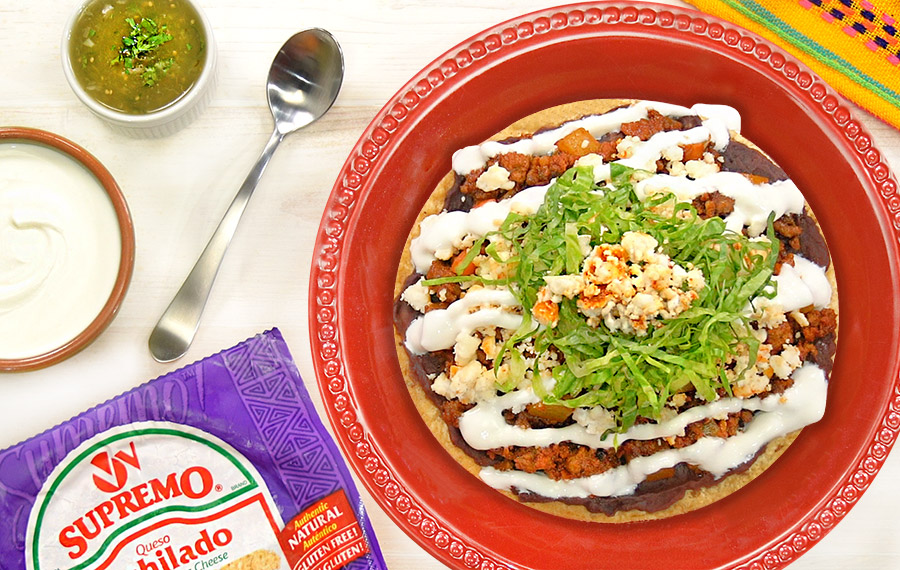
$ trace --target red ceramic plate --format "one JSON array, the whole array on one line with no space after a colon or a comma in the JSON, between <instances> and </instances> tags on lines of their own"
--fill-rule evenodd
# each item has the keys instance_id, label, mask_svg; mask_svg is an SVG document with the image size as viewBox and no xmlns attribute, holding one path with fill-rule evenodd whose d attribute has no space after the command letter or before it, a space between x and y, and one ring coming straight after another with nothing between
<instances>
[{"instance_id":1,"label":"red ceramic plate","mask_svg":"<svg viewBox=\"0 0 900 570\"><path fill-rule=\"evenodd\" d=\"M314 361L325 406L345 455L376 500L406 533L444 564L456 568L732 568L767 569L783 567L814 545L851 509L877 473L900 429L900 385L898 381L900 200L895 179L846 103L805 67L751 33L698 12L652 4L613 2L565 6L519 17L468 39L416 75L378 114L348 158L332 192L321 223L311 272L310 327ZM580 523L543 514L500 495L463 470L436 442L409 399L395 354L391 313L394 276L405 238L424 200L449 167L453 150L481 141L520 117L556 104L597 97L632 97L690 105L696 102L729 104L742 112L745 134L773 156L804 192L820 222L831 249L840 291L840 337L824 420L807 428L784 456L749 486L709 507L664 521L611 525Z\"/></svg>"}]
</instances>

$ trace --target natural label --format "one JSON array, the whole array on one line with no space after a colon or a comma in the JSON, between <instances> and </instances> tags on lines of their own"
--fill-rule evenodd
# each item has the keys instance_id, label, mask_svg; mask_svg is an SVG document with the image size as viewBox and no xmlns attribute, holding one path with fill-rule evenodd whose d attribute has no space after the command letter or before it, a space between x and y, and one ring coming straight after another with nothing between
<instances>
[{"instance_id":1,"label":"natural label","mask_svg":"<svg viewBox=\"0 0 900 570\"><path fill-rule=\"evenodd\" d=\"M252 464L231 446L212 435L192 427L164 422L140 422L111 429L83 442L58 465L45 482L30 513L26 545L26 565L29 570L101 570L105 569L142 570L232 569L238 560L255 554L269 562L255 567L275 570L288 568L276 536L283 523L265 484Z\"/></svg>"},{"instance_id":2,"label":"natural label","mask_svg":"<svg viewBox=\"0 0 900 570\"><path fill-rule=\"evenodd\" d=\"M343 490L338 490L307 508L288 523L280 535L281 546L289 561L292 570L336 570L367 553L368 548L353 510L350 505Z\"/></svg>"}]
</instances>

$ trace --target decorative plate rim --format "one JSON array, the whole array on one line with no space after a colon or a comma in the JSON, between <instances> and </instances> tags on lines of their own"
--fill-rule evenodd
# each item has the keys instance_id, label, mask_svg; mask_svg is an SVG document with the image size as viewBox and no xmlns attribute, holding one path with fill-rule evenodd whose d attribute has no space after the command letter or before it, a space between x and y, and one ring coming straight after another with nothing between
<instances>
[{"instance_id":1,"label":"decorative plate rim","mask_svg":"<svg viewBox=\"0 0 900 570\"><path fill-rule=\"evenodd\" d=\"M382 453L355 415L353 388L343 374L341 341L338 337L339 310L335 302L345 228L359 202L359 196L381 152L401 126L443 83L477 61L494 59L514 45L553 30L610 24L634 25L648 31L660 28L714 40L723 48L768 66L801 91L807 102L819 107L845 139L875 190L885 213L889 215L895 242L900 242L900 195L896 179L846 101L802 63L764 39L736 25L692 9L652 3L615 1L571 4L525 14L484 30L443 54L417 74L388 101L369 124L340 171L321 219L312 261L309 289L309 331L315 371L327 414L345 454L374 498L409 536L439 560L462 568L507 569L507 564L465 543L464 539L443 524L396 483ZM870 485L900 433L900 378L897 374L898 363L893 363L894 377L890 399L880 414L880 423L849 475L825 496L814 510L779 540L729 567L735 570L771 570L785 567L818 542L845 516Z\"/></svg>"}]
</instances>

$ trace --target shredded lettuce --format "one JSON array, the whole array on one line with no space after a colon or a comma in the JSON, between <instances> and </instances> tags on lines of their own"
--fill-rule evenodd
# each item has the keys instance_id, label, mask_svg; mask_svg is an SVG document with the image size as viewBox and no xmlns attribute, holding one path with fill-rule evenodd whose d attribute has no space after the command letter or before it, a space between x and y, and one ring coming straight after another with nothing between
<instances>
[{"instance_id":1,"label":"shredded lettuce","mask_svg":"<svg viewBox=\"0 0 900 570\"><path fill-rule=\"evenodd\" d=\"M523 306L524 324L505 342L494 368L507 360L510 370L521 371L520 359L513 356L522 342L530 342L538 355L551 350L561 353L563 362L552 370L553 381L545 384L535 375L532 386L545 403L576 407L601 405L614 413L618 433L626 430L640 417L659 418L666 402L676 393L692 386L701 397L711 402L720 393L732 393L724 368L740 343L747 346L753 364L760 342L750 334L748 307L752 298L772 294L772 275L779 247L769 218L767 240L754 240L727 230L721 218L701 219L690 203L676 203L673 195L656 195L642 202L635 196L632 180L642 172L612 163L610 184L600 187L594 185L591 167L573 167L549 187L543 204L533 216L510 214L497 232L512 244L514 255L506 261L510 267L507 286ZM674 318L653 322L645 336L639 337L588 325L573 299L561 300L558 326L534 328L530 315L545 276L580 273L583 258L578 236L589 236L591 245L619 243L627 231L641 231L656 238L660 250L681 266L700 268L707 283L689 308ZM516 385L508 376L497 386L506 392Z\"/></svg>"},{"instance_id":2,"label":"shredded lettuce","mask_svg":"<svg viewBox=\"0 0 900 570\"><path fill-rule=\"evenodd\" d=\"M754 240L726 229L724 221L717 217L702 220L691 203L679 203L672 194L659 194L640 201L634 191L633 180L650 174L612 162L609 184L595 185L591 167L572 167L548 188L544 202L534 215L509 214L496 233L510 243L514 254L509 259L499 255L491 234L478 240L459 263L456 276L424 280L426 286L455 282L475 282L487 286L507 286L523 307L523 323L503 344L494 362L498 390L512 391L528 372L520 347L526 342L538 357L550 350L558 353L562 362L552 369L552 381L545 384L535 372L531 386L544 403L578 407L604 406L614 414L617 433L625 432L639 417L660 418L664 405L675 394L691 387L707 402L732 391L725 368L740 344L746 345L750 366L736 372L739 379L755 361L760 342L751 334L748 310L752 298L774 296L773 272L780 246L773 229L773 215L768 219L766 240ZM619 243L625 231L641 231L657 239L659 250L682 267L701 269L706 284L689 308L673 318L655 321L641 337L610 330L602 323L597 327L589 326L573 300L564 298L559 305L559 321L556 327L536 327L530 313L547 276L581 273L583 258L580 236L589 236L591 246ZM461 273L482 251L495 261L508 264L507 279L498 281Z\"/></svg>"}]
</instances>

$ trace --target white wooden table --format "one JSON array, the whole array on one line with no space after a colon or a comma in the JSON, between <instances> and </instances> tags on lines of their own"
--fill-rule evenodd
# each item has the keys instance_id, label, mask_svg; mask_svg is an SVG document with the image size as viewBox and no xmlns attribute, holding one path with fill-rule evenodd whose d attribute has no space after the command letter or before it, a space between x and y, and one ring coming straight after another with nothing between
<instances>
[{"instance_id":1,"label":"white wooden table","mask_svg":"<svg viewBox=\"0 0 900 570\"><path fill-rule=\"evenodd\" d=\"M513 7L473 0L331 0L325 3L308 0L200 0L215 29L219 50L219 87L209 109L188 129L168 138L149 141L125 138L111 131L81 105L69 89L61 71L59 48L64 24L77 0L3 0L0 4L0 125L28 126L53 131L87 148L104 163L121 185L132 212L137 240L136 263L130 290L116 320L91 346L71 359L40 371L0 375L0 449L12 445L138 384L277 325L286 337L308 388L322 410L310 356L307 327L307 297L309 266L320 216L340 167L363 130L383 104L413 75L444 52L475 33L514 16L553 5L541 0L518 0ZM295 31L314 26L329 29L343 46L347 70L343 90L331 112L318 123L286 139L273 160L245 216L220 273L197 337L187 356L166 366L151 360L146 343L149 332L192 265L271 132L271 120L265 103L264 78L279 45ZM900 569L900 454L894 453L861 500L834 530L791 566L791 570ZM388 564L393 570L443 567L404 534L361 488ZM900 133L861 110L856 113L895 172L900 172Z\"/></svg>"}]
</instances>

